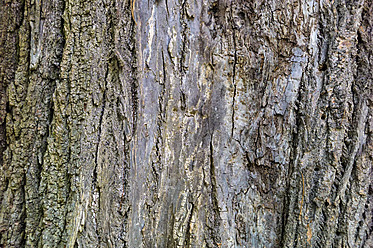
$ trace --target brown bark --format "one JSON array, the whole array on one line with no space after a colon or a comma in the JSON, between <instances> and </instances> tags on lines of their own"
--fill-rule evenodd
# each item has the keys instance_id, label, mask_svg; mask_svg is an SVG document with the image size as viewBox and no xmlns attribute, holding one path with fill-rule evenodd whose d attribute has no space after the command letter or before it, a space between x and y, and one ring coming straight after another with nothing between
<instances>
[{"instance_id":1,"label":"brown bark","mask_svg":"<svg viewBox=\"0 0 373 248\"><path fill-rule=\"evenodd\" d=\"M0 244L6 247L373 247L372 123L373 5L371 0L269 1L188 0L180 1L159 0L149 1L12 0L0 2L0 163Z\"/></svg>"}]
</instances>

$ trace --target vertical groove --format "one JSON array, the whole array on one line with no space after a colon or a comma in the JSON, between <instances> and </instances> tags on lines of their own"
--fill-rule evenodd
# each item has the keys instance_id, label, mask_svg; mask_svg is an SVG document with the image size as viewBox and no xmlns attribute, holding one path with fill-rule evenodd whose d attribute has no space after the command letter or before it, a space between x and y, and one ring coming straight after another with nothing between
<instances>
[{"instance_id":1,"label":"vertical groove","mask_svg":"<svg viewBox=\"0 0 373 248\"><path fill-rule=\"evenodd\" d=\"M235 105L237 92L236 77L237 56L237 52L236 33L236 29L234 25L233 15L232 11L233 13L232 3L231 5L231 17L233 37L233 42L234 56L233 69L232 82L234 89L233 93L232 106L232 124L231 137L234 138L235 120Z\"/></svg>"},{"instance_id":2,"label":"vertical groove","mask_svg":"<svg viewBox=\"0 0 373 248\"><path fill-rule=\"evenodd\" d=\"M212 237L211 237L216 247L221 243L221 239L219 234L220 222L220 213L218 199L217 185L216 174L216 170L214 162L214 158L213 137L213 131L211 134L209 147L210 151L209 157L210 159L210 170L211 192L211 196L213 216L212 215L213 220L212 225L213 223L212 230Z\"/></svg>"}]
</instances>

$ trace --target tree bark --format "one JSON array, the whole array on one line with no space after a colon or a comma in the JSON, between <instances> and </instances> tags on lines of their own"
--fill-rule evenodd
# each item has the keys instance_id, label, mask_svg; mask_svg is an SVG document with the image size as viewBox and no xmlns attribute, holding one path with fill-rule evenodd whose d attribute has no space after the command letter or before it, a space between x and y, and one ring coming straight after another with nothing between
<instances>
[{"instance_id":1,"label":"tree bark","mask_svg":"<svg viewBox=\"0 0 373 248\"><path fill-rule=\"evenodd\" d=\"M0 5L0 215L0 246L5 247L343 247L373 247L372 81L373 55L373 2L369 0L300 0L247 1L243 0L152 0L104 0L92 1L70 0L1 0Z\"/></svg>"}]
</instances>

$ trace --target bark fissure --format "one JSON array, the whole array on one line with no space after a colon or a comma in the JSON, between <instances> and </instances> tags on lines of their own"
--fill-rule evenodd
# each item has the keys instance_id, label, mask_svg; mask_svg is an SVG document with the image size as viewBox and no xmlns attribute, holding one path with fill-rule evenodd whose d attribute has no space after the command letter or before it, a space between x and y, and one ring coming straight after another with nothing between
<instances>
[{"instance_id":1,"label":"bark fissure","mask_svg":"<svg viewBox=\"0 0 373 248\"><path fill-rule=\"evenodd\" d=\"M213 209L214 215L211 217L213 218L212 225L214 225L210 227L212 232L212 236L211 237L213 241L215 246L218 246L221 242L219 234L220 216L220 212L218 198L217 184L216 175L216 170L214 162L214 158L213 137L213 131L211 134L209 147L210 149L209 153L210 165L209 172L210 172L211 194L212 207Z\"/></svg>"},{"instance_id":2,"label":"bark fissure","mask_svg":"<svg viewBox=\"0 0 373 248\"><path fill-rule=\"evenodd\" d=\"M191 230L192 220L195 208L195 206L193 202L190 202L191 206L191 208L190 212L186 225L187 228L185 232L185 236L184 247L190 247L191 245Z\"/></svg>"},{"instance_id":3,"label":"bark fissure","mask_svg":"<svg viewBox=\"0 0 373 248\"><path fill-rule=\"evenodd\" d=\"M0 4L0 246L13 247L187 247L373 247L372 122L372 54L373 6L371 1L298 1L288 0L272 1L182 0L178 1L102 0L94 2L77 0L35 1L13 0Z\"/></svg>"},{"instance_id":4,"label":"bark fissure","mask_svg":"<svg viewBox=\"0 0 373 248\"><path fill-rule=\"evenodd\" d=\"M233 65L232 74L233 72L232 79L233 90L232 109L232 118L231 123L232 121L231 137L233 138L235 126L235 107L237 90L236 81L235 83L236 78L236 74L237 58L237 53L236 34L236 28L235 28L232 23L232 27L233 39L233 50L234 56L233 60ZM233 12L232 3L231 5L231 22L234 24L232 10Z\"/></svg>"},{"instance_id":5,"label":"bark fissure","mask_svg":"<svg viewBox=\"0 0 373 248\"><path fill-rule=\"evenodd\" d=\"M131 72L133 73L131 81L131 95L132 103L131 101L132 107L132 117L133 121L132 128L132 136L134 136L137 128L139 102L138 91L138 83L137 78L136 67L134 67L133 64L131 68L132 70ZM135 46L131 52L134 59L136 56ZM136 60L135 60L131 62L134 64L136 63Z\"/></svg>"}]
</instances>

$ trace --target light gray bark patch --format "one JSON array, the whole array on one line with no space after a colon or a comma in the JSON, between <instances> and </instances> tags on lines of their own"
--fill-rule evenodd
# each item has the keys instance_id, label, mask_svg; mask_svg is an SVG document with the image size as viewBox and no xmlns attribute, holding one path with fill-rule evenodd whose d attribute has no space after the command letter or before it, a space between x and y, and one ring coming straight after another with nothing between
<instances>
[{"instance_id":1,"label":"light gray bark patch","mask_svg":"<svg viewBox=\"0 0 373 248\"><path fill-rule=\"evenodd\" d=\"M179 1L157 0L51 1L28 0L0 2L0 246L11 247L311 247L373 247L372 222L373 197L372 180L372 43L373 6L371 1L296 1L292 0L270 1L187 0Z\"/></svg>"}]
</instances>

